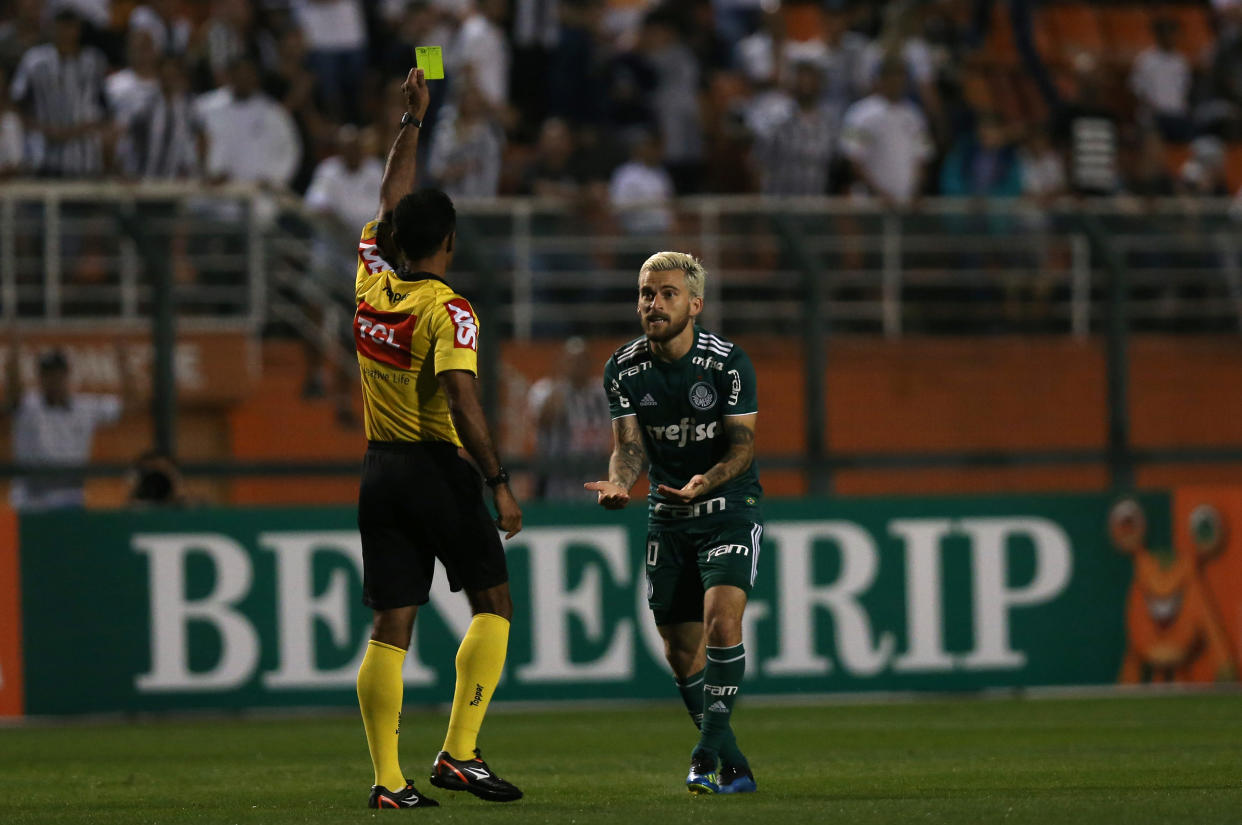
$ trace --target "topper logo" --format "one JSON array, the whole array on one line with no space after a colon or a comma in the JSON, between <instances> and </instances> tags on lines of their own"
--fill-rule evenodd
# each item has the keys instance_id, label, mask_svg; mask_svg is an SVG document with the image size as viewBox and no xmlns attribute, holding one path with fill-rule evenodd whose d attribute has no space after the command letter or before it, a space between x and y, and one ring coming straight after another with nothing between
<instances>
[{"instance_id":1,"label":"topper logo","mask_svg":"<svg viewBox=\"0 0 1242 825\"><path fill-rule=\"evenodd\" d=\"M455 327L454 348L468 348L477 352L478 338L478 331L477 322L471 306L464 298L456 298L444 304Z\"/></svg>"},{"instance_id":2,"label":"topper logo","mask_svg":"<svg viewBox=\"0 0 1242 825\"><path fill-rule=\"evenodd\" d=\"M377 362L402 369L409 369L411 365L411 346L414 329L417 323L417 316L405 314L379 311L364 301L359 304L355 318L354 329L355 344L358 353Z\"/></svg>"},{"instance_id":3,"label":"topper logo","mask_svg":"<svg viewBox=\"0 0 1242 825\"><path fill-rule=\"evenodd\" d=\"M360 262L364 265L371 274L377 274L392 268L380 255L374 238L365 238L360 241L358 249Z\"/></svg>"}]
</instances>

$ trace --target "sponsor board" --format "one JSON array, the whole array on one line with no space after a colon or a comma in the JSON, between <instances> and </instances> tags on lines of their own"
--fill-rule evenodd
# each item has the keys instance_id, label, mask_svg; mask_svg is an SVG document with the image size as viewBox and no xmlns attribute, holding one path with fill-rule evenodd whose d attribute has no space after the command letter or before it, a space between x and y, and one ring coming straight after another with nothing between
<instances>
[{"instance_id":1,"label":"sponsor board","mask_svg":"<svg viewBox=\"0 0 1242 825\"><path fill-rule=\"evenodd\" d=\"M750 695L879 690L969 690L993 687L1102 684L1117 680L1127 648L1126 603L1133 563L1110 545L1109 514L1114 502L1106 496L1013 497L770 502L744 632L748 655L745 692ZM354 679L369 633L369 611L360 603L361 553L352 508L36 514L21 521L26 713L41 713L355 704ZM646 608L644 563L649 552L641 507L614 514L594 508L530 505L523 532L507 545L515 607L508 660L497 701L669 697L661 642ZM407 702L447 701L452 696L456 645L471 620L464 596L450 593L440 574L428 605L421 609L405 670ZM1146 535L1155 542L1170 542L1170 497L1153 493L1137 499L1147 514ZM65 679L58 645L91 626L90 642L75 653L75 679Z\"/></svg>"}]
</instances>

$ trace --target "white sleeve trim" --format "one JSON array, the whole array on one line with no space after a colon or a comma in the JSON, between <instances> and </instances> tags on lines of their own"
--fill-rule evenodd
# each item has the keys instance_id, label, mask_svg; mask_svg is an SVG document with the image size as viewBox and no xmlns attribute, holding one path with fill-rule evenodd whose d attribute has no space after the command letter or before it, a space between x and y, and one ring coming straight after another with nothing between
<instances>
[{"instance_id":1,"label":"white sleeve trim","mask_svg":"<svg viewBox=\"0 0 1242 825\"><path fill-rule=\"evenodd\" d=\"M636 417L638 413L627 413L622 415L612 416L611 420L615 421L626 417Z\"/></svg>"}]
</instances>

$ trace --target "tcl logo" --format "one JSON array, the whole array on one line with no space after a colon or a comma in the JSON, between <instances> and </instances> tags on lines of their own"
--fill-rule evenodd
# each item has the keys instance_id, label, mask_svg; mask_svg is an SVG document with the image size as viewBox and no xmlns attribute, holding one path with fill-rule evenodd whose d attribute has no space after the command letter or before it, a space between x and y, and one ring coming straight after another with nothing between
<instances>
[{"instance_id":1,"label":"tcl logo","mask_svg":"<svg viewBox=\"0 0 1242 825\"><path fill-rule=\"evenodd\" d=\"M477 351L478 337L478 331L477 322L470 304L463 298L456 298L444 304L455 327L454 348L467 348Z\"/></svg>"},{"instance_id":2,"label":"tcl logo","mask_svg":"<svg viewBox=\"0 0 1242 825\"><path fill-rule=\"evenodd\" d=\"M374 238L365 238L360 241L358 250L360 261L373 275L392 269L389 265L380 255Z\"/></svg>"},{"instance_id":3,"label":"tcl logo","mask_svg":"<svg viewBox=\"0 0 1242 825\"><path fill-rule=\"evenodd\" d=\"M377 310L366 302L360 302L355 318L354 334L357 351L362 355L384 364L408 370L411 365L411 346L414 329L417 323L417 316L402 313L384 312Z\"/></svg>"}]
</instances>

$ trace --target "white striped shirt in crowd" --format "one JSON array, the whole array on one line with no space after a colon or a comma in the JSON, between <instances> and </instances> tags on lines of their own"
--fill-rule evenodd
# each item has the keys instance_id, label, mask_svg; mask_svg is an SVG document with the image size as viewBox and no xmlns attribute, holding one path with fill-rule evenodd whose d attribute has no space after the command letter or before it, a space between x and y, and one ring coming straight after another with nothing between
<instances>
[{"instance_id":1,"label":"white striped shirt in crowd","mask_svg":"<svg viewBox=\"0 0 1242 825\"><path fill-rule=\"evenodd\" d=\"M128 176L145 179L156 178L181 178L195 176L199 170L198 143L201 127L192 102L187 95L179 95L171 98L157 93L146 106L127 121L125 135L117 151L121 167Z\"/></svg>"},{"instance_id":2,"label":"white striped shirt in crowd","mask_svg":"<svg viewBox=\"0 0 1242 825\"><path fill-rule=\"evenodd\" d=\"M765 195L816 196L827 194L829 167L835 149L839 128L835 108L822 103L807 111L792 105L784 116L756 135L755 158L760 177L760 191Z\"/></svg>"},{"instance_id":3,"label":"white striped shirt in crowd","mask_svg":"<svg viewBox=\"0 0 1242 825\"><path fill-rule=\"evenodd\" d=\"M12 96L39 124L64 128L103 120L105 115L104 96L104 79L107 68L105 56L94 47L82 47L76 55L63 57L51 43L30 48L20 61L12 82ZM36 131L31 136L31 166L43 175L80 177L100 174L103 170L103 149L100 135L95 133L65 141L49 141Z\"/></svg>"}]
</instances>

